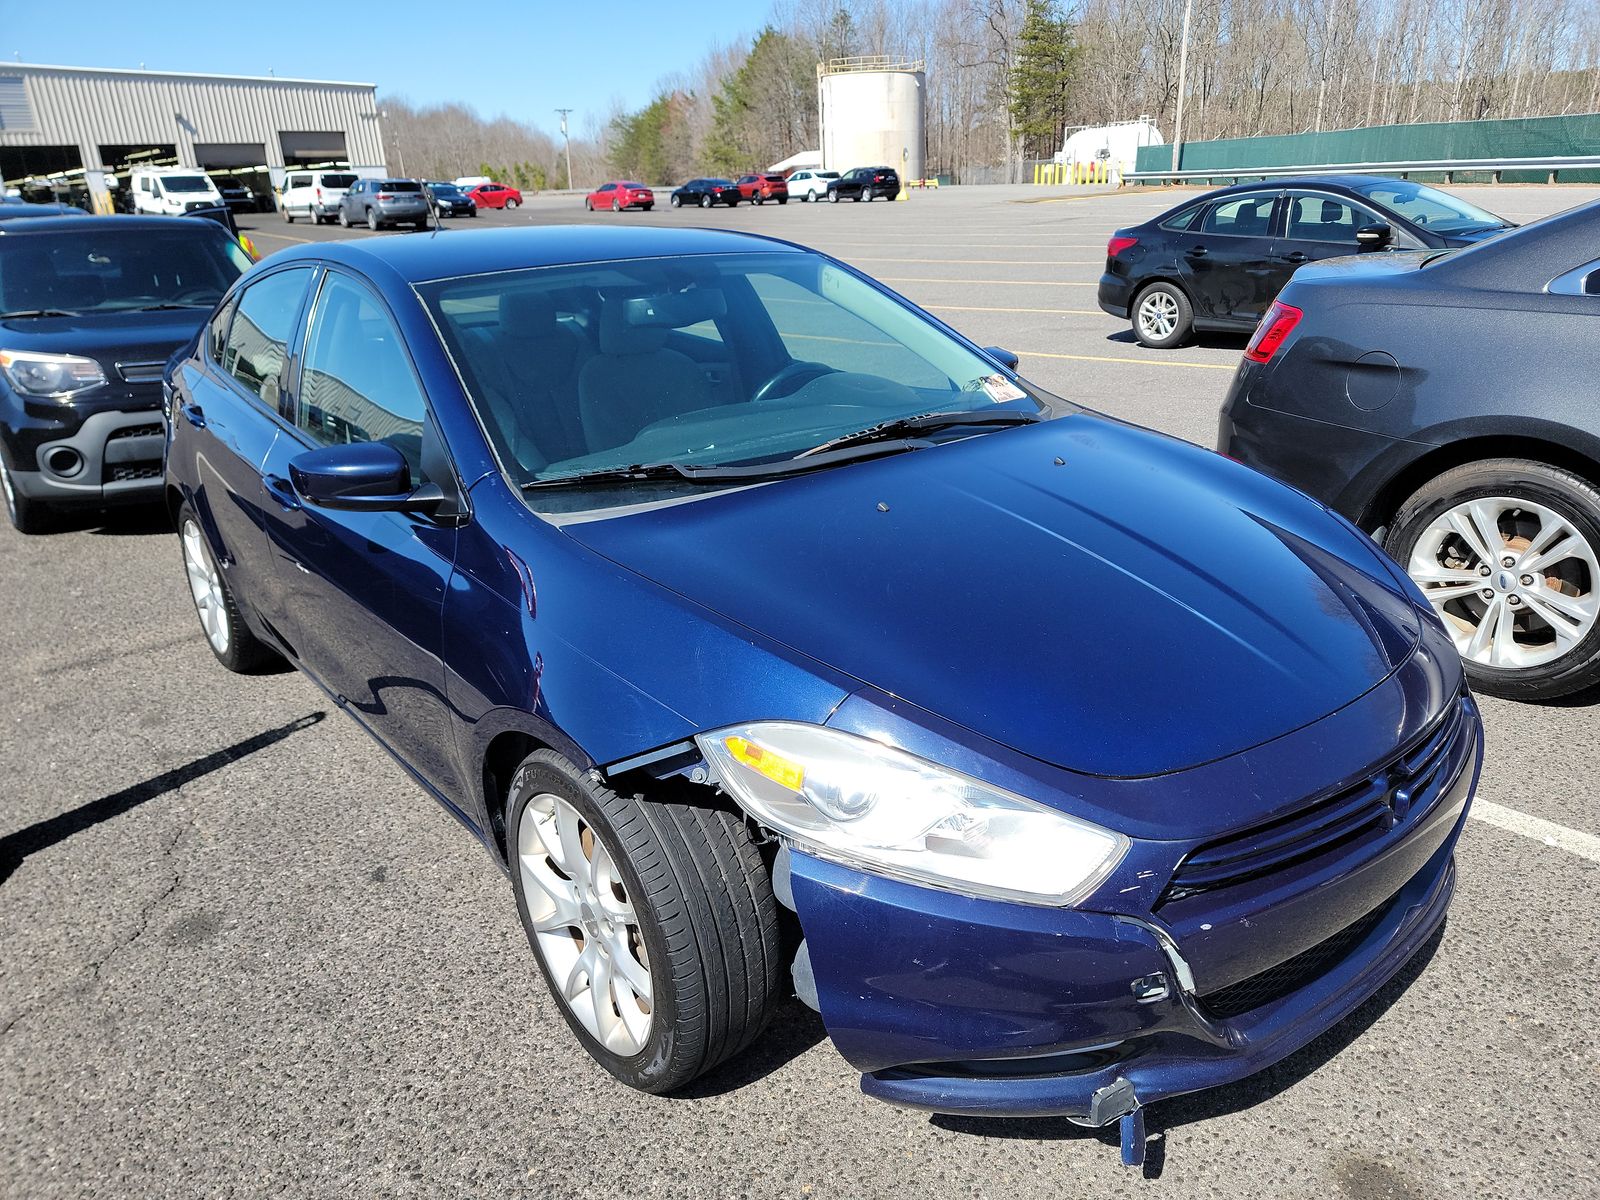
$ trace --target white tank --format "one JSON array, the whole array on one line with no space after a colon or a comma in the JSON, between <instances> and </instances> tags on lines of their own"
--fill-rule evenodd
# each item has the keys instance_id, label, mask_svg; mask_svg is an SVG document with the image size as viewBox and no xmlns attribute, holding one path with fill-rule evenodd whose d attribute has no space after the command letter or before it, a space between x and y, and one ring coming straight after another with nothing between
<instances>
[{"instance_id":1,"label":"white tank","mask_svg":"<svg viewBox=\"0 0 1600 1200\"><path fill-rule=\"evenodd\" d=\"M887 166L897 169L905 181L925 177L925 76L923 63L881 56L831 60L818 65L818 77L823 169L844 172L856 167Z\"/></svg>"}]
</instances>

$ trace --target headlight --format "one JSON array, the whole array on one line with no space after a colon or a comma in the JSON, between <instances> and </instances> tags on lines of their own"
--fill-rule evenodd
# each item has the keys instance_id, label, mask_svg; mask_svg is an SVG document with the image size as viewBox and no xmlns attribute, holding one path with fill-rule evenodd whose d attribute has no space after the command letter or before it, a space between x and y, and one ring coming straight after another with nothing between
<instances>
[{"instance_id":1,"label":"headlight","mask_svg":"<svg viewBox=\"0 0 1600 1200\"><path fill-rule=\"evenodd\" d=\"M1034 903L1067 906L1084 897L1103 881L1128 848L1124 837L880 743L824 727L786 722L762 722L701 735L696 739L721 784L755 820L787 836L809 852L889 876L957 891Z\"/></svg>"},{"instance_id":2,"label":"headlight","mask_svg":"<svg viewBox=\"0 0 1600 1200\"><path fill-rule=\"evenodd\" d=\"M63 399L105 383L106 378L100 364L93 359L75 356L12 350L0 350L0 369L14 389L27 396Z\"/></svg>"}]
</instances>

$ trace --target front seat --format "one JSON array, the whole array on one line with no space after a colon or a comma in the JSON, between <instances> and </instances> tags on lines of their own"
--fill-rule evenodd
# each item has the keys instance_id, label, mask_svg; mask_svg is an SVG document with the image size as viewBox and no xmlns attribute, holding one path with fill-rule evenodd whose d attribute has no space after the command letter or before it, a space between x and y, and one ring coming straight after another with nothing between
<instances>
[{"instance_id":1,"label":"front seat","mask_svg":"<svg viewBox=\"0 0 1600 1200\"><path fill-rule=\"evenodd\" d=\"M661 420L713 406L711 382L690 357L665 347L670 328L663 324L631 324L627 322L628 297L610 296L603 301L599 323L600 354L584 364L579 379L579 402L584 435L591 452L629 443L643 428Z\"/></svg>"},{"instance_id":2,"label":"front seat","mask_svg":"<svg viewBox=\"0 0 1600 1200\"><path fill-rule=\"evenodd\" d=\"M531 471L587 452L578 407L578 378L581 364L592 354L582 334L560 323L553 299L540 292L508 291L499 298L499 325L471 329L468 333L485 347L476 364L482 377L486 414L517 461Z\"/></svg>"}]
</instances>

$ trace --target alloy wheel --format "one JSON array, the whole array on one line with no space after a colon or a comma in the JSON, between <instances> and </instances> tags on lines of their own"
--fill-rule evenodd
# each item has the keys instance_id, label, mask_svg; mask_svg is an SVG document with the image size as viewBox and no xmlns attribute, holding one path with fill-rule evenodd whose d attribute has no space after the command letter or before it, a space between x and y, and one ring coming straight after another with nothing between
<instances>
[{"instance_id":1,"label":"alloy wheel","mask_svg":"<svg viewBox=\"0 0 1600 1200\"><path fill-rule=\"evenodd\" d=\"M627 1057L642 1052L649 1038L653 1016L653 986L645 941L631 897L611 855L597 833L568 801L547 791L532 798L524 808L518 826L518 863L531 926L559 998L588 1033L614 1054Z\"/></svg>"},{"instance_id":2,"label":"alloy wheel","mask_svg":"<svg viewBox=\"0 0 1600 1200\"><path fill-rule=\"evenodd\" d=\"M183 525L181 537L187 576L193 600L207 638L219 655L226 655L230 644L231 632L226 600L216 566L205 544L197 522L188 518Z\"/></svg>"},{"instance_id":3,"label":"alloy wheel","mask_svg":"<svg viewBox=\"0 0 1600 1200\"><path fill-rule=\"evenodd\" d=\"M1444 623L1463 659L1502 670L1536 667L1555 660L1575 648L1593 629L1600 614L1600 554L1566 517L1545 506L1512 496L1489 496L1464 501L1442 512L1421 532L1406 567Z\"/></svg>"},{"instance_id":4,"label":"alloy wheel","mask_svg":"<svg viewBox=\"0 0 1600 1200\"><path fill-rule=\"evenodd\" d=\"M1139 305L1138 318L1140 330L1149 340L1160 341L1172 336L1179 319L1179 309L1176 299L1168 292L1157 288L1147 293Z\"/></svg>"}]
</instances>

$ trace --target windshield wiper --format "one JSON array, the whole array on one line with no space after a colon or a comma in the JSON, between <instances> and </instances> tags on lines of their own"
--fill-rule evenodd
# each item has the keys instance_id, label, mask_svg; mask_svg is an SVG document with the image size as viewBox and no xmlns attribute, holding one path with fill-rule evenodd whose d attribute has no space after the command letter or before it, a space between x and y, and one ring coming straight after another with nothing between
<instances>
[{"instance_id":1,"label":"windshield wiper","mask_svg":"<svg viewBox=\"0 0 1600 1200\"><path fill-rule=\"evenodd\" d=\"M30 309L28 310L17 310L0 313L0 319L52 317L75 317L82 314L73 311L58 309Z\"/></svg>"},{"instance_id":2,"label":"windshield wiper","mask_svg":"<svg viewBox=\"0 0 1600 1200\"><path fill-rule=\"evenodd\" d=\"M969 425L1007 426L1032 424L1047 419L1041 414L1016 411L951 410L929 412L895 419L851 433L841 435L802 452L797 458L807 458L827 453L845 447L891 440L911 434Z\"/></svg>"},{"instance_id":3,"label":"windshield wiper","mask_svg":"<svg viewBox=\"0 0 1600 1200\"><path fill-rule=\"evenodd\" d=\"M128 312L142 312L176 310L186 310L211 307L214 302L178 303L168 302L139 306L117 310Z\"/></svg>"},{"instance_id":4,"label":"windshield wiper","mask_svg":"<svg viewBox=\"0 0 1600 1200\"><path fill-rule=\"evenodd\" d=\"M834 447L823 452L819 450L808 451L803 455L775 461L709 466L665 462L596 470L533 480L520 485L523 491L570 486L610 483L648 482L664 480L708 485L731 482L756 481L817 470L841 463L924 448L931 443L910 438L895 438L862 445Z\"/></svg>"}]
</instances>

